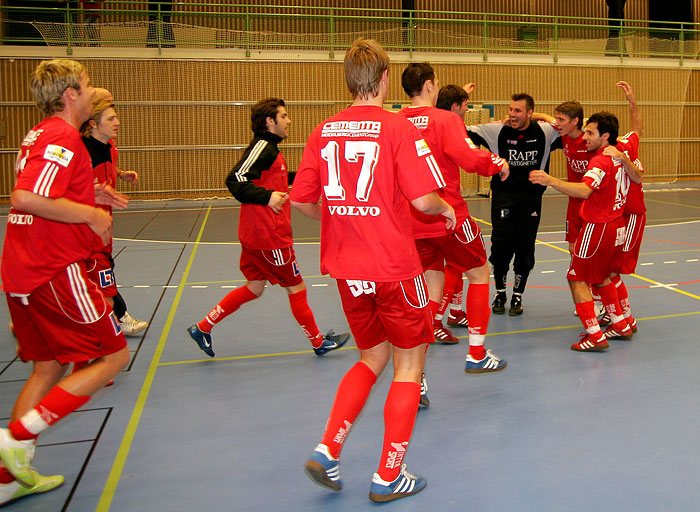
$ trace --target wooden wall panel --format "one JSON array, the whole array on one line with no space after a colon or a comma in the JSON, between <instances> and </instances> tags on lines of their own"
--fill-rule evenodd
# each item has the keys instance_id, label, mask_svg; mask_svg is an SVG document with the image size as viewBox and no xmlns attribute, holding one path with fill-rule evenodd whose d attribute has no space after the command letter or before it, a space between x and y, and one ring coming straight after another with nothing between
<instances>
[{"instance_id":1,"label":"wooden wall panel","mask_svg":"<svg viewBox=\"0 0 700 512\"><path fill-rule=\"evenodd\" d=\"M155 195L225 193L222 179L250 140L249 105L263 97L276 96L285 99L292 123L290 138L282 144L291 170L297 168L306 137L318 123L348 105L351 100L345 86L340 62L178 61L163 60L84 60L93 82L112 91L121 123L119 138L121 167L137 169L142 175L135 192ZM644 116L645 133L640 153L650 179L667 180L675 176L700 178L700 171L696 167L700 144L700 70L548 65L449 64L441 63L434 66L441 84L474 82L478 85L471 99L472 103L494 105L496 119L506 114L511 93L525 91L535 98L537 110L551 113L558 103L572 98L581 101L587 114L603 109L612 111L620 118L622 131L629 129L627 102L615 82L626 80L634 87ZM3 77L0 87L0 118L6 125L6 137L0 139L0 197L7 197L10 190L16 150L25 134L41 117L32 103L27 85L29 73L39 62L35 59L0 59L0 72ZM388 104L405 104L409 101L400 87L400 76L405 64L397 61L391 64ZM563 159L553 159L553 173L563 178Z\"/></svg>"}]
</instances>

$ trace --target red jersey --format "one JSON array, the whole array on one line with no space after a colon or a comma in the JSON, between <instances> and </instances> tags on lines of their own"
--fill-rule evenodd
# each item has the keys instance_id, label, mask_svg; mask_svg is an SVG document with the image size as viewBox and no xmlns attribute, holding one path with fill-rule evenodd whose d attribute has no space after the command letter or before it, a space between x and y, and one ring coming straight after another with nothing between
<instances>
[{"instance_id":1,"label":"red jersey","mask_svg":"<svg viewBox=\"0 0 700 512\"><path fill-rule=\"evenodd\" d=\"M115 153L111 142L104 143L95 138L91 137L83 137L83 142L89 153L93 169L94 181L95 184L105 184L116 189L117 172L113 160ZM106 245L102 243L102 238L94 234L92 254L100 253L111 255L112 249L112 240ZM113 210L111 205L96 204L97 207L106 211L112 216Z\"/></svg>"},{"instance_id":2,"label":"red jersey","mask_svg":"<svg viewBox=\"0 0 700 512\"><path fill-rule=\"evenodd\" d=\"M593 153L589 153L583 140L583 132L578 137L574 138L567 135L561 137L562 148L565 154L567 161L567 180L570 182L581 182L587 170L589 161L593 157ZM584 199L569 197L569 208L579 208Z\"/></svg>"},{"instance_id":3,"label":"red jersey","mask_svg":"<svg viewBox=\"0 0 700 512\"><path fill-rule=\"evenodd\" d=\"M621 151L643 172L644 170L641 162L638 157L639 149L639 135L635 132L631 132L621 137L618 137L618 143L615 147ZM630 188L628 192L627 199L624 210L625 215L646 213L646 209L644 199L643 187L641 183L630 182Z\"/></svg>"},{"instance_id":4,"label":"red jersey","mask_svg":"<svg viewBox=\"0 0 700 512\"><path fill-rule=\"evenodd\" d=\"M453 207L457 220L457 226L461 226L469 214L468 206L461 194L460 175L460 167L468 172L474 172L483 176L491 176L502 171L504 162L500 157L476 148L469 138L464 123L460 117L452 112L429 106L406 107L397 113L412 122L421 133L430 148L442 172L446 185L437 193ZM411 207L414 239L430 238L448 235L444 218L425 214Z\"/></svg>"},{"instance_id":5,"label":"red jersey","mask_svg":"<svg viewBox=\"0 0 700 512\"><path fill-rule=\"evenodd\" d=\"M444 179L428 146L416 128L405 119L376 106L352 106L320 124L310 135L292 189L291 200L303 203L316 203L322 195L321 232L321 271L337 279L351 279L384 282L400 281L418 276L422 271L411 228L410 201L444 186Z\"/></svg>"},{"instance_id":6,"label":"red jersey","mask_svg":"<svg viewBox=\"0 0 700 512\"><path fill-rule=\"evenodd\" d=\"M604 156L601 148L589 162L589 168L581 181L593 189L593 193L583 202L581 209L581 217L588 223L607 223L622 216L630 181L621 163L608 156Z\"/></svg>"},{"instance_id":7,"label":"red jersey","mask_svg":"<svg viewBox=\"0 0 700 512\"><path fill-rule=\"evenodd\" d=\"M11 207L8 217L2 260L2 276L5 292L27 294L53 278L70 264L87 259L90 255L93 232L86 224L73 224L49 220ZM53 199L62 197L76 202L94 206L95 198L91 160L78 131L61 118L52 117L44 120L28 132L21 145L16 166L16 182L15 189L24 190Z\"/></svg>"},{"instance_id":8,"label":"red jersey","mask_svg":"<svg viewBox=\"0 0 700 512\"><path fill-rule=\"evenodd\" d=\"M229 173L226 179L227 186L232 193L241 203L238 231L240 243L249 249L271 250L284 248L292 246L291 212L289 202L285 202L281 213L277 214L267 206L273 191L287 193L289 189L287 167L286 162L277 145L282 139L271 132L267 132L263 135L255 136L240 159Z\"/></svg>"}]
</instances>

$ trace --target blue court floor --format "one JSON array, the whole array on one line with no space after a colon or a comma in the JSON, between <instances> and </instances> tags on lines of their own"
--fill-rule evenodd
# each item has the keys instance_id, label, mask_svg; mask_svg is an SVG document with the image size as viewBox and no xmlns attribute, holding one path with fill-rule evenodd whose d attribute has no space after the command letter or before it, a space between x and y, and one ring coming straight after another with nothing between
<instances>
[{"instance_id":1,"label":"blue court floor","mask_svg":"<svg viewBox=\"0 0 700 512\"><path fill-rule=\"evenodd\" d=\"M56 491L18 501L5 510L46 511L359 511L376 509L410 511L692 511L700 504L699 422L700 358L700 192L680 185L650 188L646 195L649 217L637 273L625 278L639 331L631 341L614 341L605 353L576 353L569 349L580 331L565 277L569 259L562 233L566 199L558 194L546 194L535 265L525 296L523 317L491 316L487 347L509 361L508 369L497 374L465 375L466 330L456 329L460 345L431 345L426 366L432 407L420 410L406 460L409 471L426 476L429 486L416 496L380 506L367 500L371 478L378 465L383 431L383 404L392 375L382 375L346 442L341 461L345 489L335 494L312 484L303 473L302 465L320 439L339 379L358 359L353 346L317 358L291 315L285 291L269 286L261 299L248 303L212 331L216 358L207 358L186 335L185 328L197 321L232 288L245 283L238 269L239 246L236 242L237 204L232 200L137 202L115 215L116 276L132 316L152 322L145 334L128 340L132 358L113 386L102 390L82 408L41 435L34 464L43 474L64 474L67 483ZM348 330L333 280L319 274L318 225L294 213L297 258L309 289L309 301L320 329ZM30 368L16 358L14 341L5 327L0 335L0 424L5 424ZM467 200L489 243L489 200L475 196ZM0 326L9 322L5 301L0 308Z\"/></svg>"}]
</instances>

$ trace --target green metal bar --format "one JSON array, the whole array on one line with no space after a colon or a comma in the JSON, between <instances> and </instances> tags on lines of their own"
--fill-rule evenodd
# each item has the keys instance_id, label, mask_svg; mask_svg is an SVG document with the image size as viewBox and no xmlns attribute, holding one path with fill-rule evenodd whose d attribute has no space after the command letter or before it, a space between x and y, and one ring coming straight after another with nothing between
<instances>
[{"instance_id":1,"label":"green metal bar","mask_svg":"<svg viewBox=\"0 0 700 512\"><path fill-rule=\"evenodd\" d=\"M332 59L334 58L334 45L335 27L334 8L329 8L328 30L329 32L329 46L330 44L329 58Z\"/></svg>"}]
</instances>

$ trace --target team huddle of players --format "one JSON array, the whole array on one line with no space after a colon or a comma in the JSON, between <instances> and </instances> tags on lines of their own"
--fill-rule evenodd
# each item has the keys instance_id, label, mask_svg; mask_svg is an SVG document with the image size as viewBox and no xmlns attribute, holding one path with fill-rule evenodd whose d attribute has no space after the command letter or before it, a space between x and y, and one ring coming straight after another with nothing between
<instances>
[{"instance_id":1,"label":"team huddle of players","mask_svg":"<svg viewBox=\"0 0 700 512\"><path fill-rule=\"evenodd\" d=\"M457 339L441 322L449 306L448 325L469 328L465 371L471 375L501 371L508 363L483 346L491 313L505 313L506 277L512 258L516 275L509 314L522 315L522 294L534 260L534 246L545 185L572 196L567 215L567 240L571 243L572 262L567 276L585 333L571 349L583 351L606 350L609 338L629 338L637 328L620 275L634 270L645 219L638 154L641 119L630 87L620 81L630 104L633 132L620 138L617 118L606 112L591 115L584 127L582 107L573 101L558 106L552 122L534 122L534 101L526 94L513 95L507 121L466 128L463 119L470 87L443 86L428 63L412 63L402 72L401 83L412 104L395 114L382 109L388 90L389 56L375 40L357 40L345 55L344 70L353 105L320 124L310 135L290 194L286 162L277 145L288 136L290 121L283 100L268 97L251 108L252 142L227 177L227 186L242 204L238 235L242 245L240 267L247 283L229 293L201 320L186 331L199 348L213 358L211 327L263 292L266 283L279 284L288 292L292 312L318 357L344 346L351 334L319 333L292 246L290 206L321 222L321 270L336 280L343 309L359 352L359 361L342 377L322 438L303 468L312 481L335 492L342 489L339 457L344 442L380 373L391 360L395 371L384 409L385 427L379 466L371 481L369 498L380 503L416 494L427 486L426 478L406 472L404 461L419 405L429 406L424 368L427 348L431 342L457 343ZM129 355L114 312L121 303L105 300L104 285L113 285L111 250L111 207L124 208L127 199L114 191L115 172L132 182L137 176L120 172L109 156L118 121L109 98L98 98L84 67L75 61L43 61L32 76L31 85L36 102L48 116L22 142L3 253L2 276L21 358L34 363L34 371L17 399L8 428L0 429L0 504L59 487L64 477L40 475L31 465L38 434L85 403L127 364ZM492 255L497 294L490 305L489 270L483 237L460 192L460 169L492 177ZM559 146L567 153L569 181L557 180L546 173L549 152ZM606 307L606 320L596 318L592 289ZM86 123L96 141L81 141L78 130ZM468 279L466 312L461 309L463 275ZM64 376L69 362L77 363L74 373ZM487 146L491 152L478 149L474 142Z\"/></svg>"}]
</instances>

